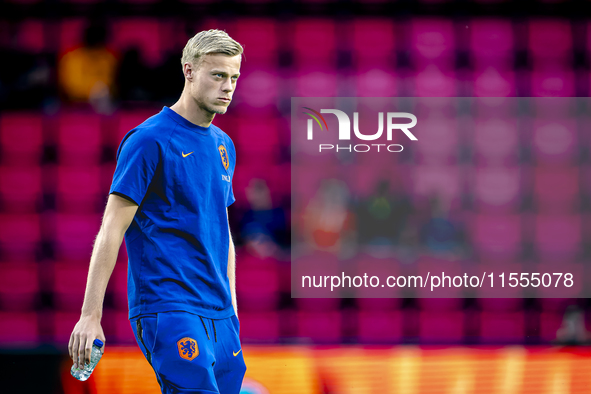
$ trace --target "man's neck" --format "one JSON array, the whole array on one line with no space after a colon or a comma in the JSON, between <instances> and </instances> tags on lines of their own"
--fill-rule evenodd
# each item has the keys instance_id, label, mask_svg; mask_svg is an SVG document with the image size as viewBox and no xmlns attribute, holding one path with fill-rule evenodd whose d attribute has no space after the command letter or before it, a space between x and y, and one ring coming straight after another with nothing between
<instances>
[{"instance_id":1,"label":"man's neck","mask_svg":"<svg viewBox=\"0 0 591 394\"><path fill-rule=\"evenodd\" d=\"M187 94L183 91L182 95L176 103L169 108L174 111L181 116L186 119L190 122L196 125L203 127L209 127L214 118L215 114L211 114L206 112L196 104L196 102Z\"/></svg>"}]
</instances>

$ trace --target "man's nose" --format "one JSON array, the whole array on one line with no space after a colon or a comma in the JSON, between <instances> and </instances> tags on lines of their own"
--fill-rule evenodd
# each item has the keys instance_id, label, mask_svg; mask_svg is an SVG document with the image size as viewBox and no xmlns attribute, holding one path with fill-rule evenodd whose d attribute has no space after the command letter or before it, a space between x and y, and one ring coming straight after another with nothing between
<instances>
[{"instance_id":1,"label":"man's nose","mask_svg":"<svg viewBox=\"0 0 591 394\"><path fill-rule=\"evenodd\" d=\"M225 92L230 92L234 90L234 87L231 80L229 79L225 81L224 82L222 86L222 90Z\"/></svg>"}]
</instances>

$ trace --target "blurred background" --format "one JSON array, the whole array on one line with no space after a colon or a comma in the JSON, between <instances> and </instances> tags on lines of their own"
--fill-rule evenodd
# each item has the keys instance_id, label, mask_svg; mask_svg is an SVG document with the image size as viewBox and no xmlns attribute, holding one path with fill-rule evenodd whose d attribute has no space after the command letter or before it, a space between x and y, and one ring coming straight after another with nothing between
<instances>
[{"instance_id":1,"label":"blurred background","mask_svg":"<svg viewBox=\"0 0 591 394\"><path fill-rule=\"evenodd\" d=\"M329 302L290 298L290 236L311 238L317 249L330 257L380 261L395 258L411 265L425 259L484 260L489 252L507 252L492 262L536 261L549 253L555 261L583 265L590 259L590 133L581 110L573 127L543 129L538 136L520 134L519 128L504 127L503 142L486 127L468 138L451 134L429 148L400 156L389 177L364 181L358 190L348 190L336 181L317 186L301 201L309 216L291 218L290 119L291 97L588 97L590 84L591 26L584 1L457 1L305 0L280 2L260 0L211 1L195 0L5 0L0 3L0 349L0 374L7 393L133 393L159 392L153 373L137 347L127 317L125 245L107 289L102 323L107 339L107 352L89 382L79 383L70 376L66 342L80 315L92 243L98 231L115 165L115 153L123 134L178 98L183 86L180 57L185 41L199 31L211 28L223 29L246 48L238 87L228 113L213 120L235 141L238 162L233 184L236 201L230 208L230 222L237 248L237 282L242 338L248 369L243 392L353 393L586 392L591 386L587 325L591 306L587 299L515 298L395 299L344 298ZM413 168L422 180L417 188L400 180L403 169ZM339 225L325 228L313 216L327 209ZM453 196L454 205L426 196L425 190ZM384 233L371 233L377 222L387 220L394 224Z\"/></svg>"}]
</instances>

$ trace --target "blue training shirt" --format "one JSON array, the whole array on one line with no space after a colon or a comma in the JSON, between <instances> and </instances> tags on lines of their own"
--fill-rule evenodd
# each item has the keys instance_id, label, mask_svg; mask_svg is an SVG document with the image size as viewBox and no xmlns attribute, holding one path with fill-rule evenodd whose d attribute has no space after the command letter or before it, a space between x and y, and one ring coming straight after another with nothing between
<instances>
[{"instance_id":1,"label":"blue training shirt","mask_svg":"<svg viewBox=\"0 0 591 394\"><path fill-rule=\"evenodd\" d=\"M169 108L165 106L162 111L127 133L117 150L117 163L110 192L126 196L139 205L137 212L125 235L128 258L128 287L129 319L144 314L180 310L215 319L227 318L234 315L227 273L229 235L226 208L235 201L231 184L235 167L235 148L229 136L216 126L203 127L193 124Z\"/></svg>"}]
</instances>

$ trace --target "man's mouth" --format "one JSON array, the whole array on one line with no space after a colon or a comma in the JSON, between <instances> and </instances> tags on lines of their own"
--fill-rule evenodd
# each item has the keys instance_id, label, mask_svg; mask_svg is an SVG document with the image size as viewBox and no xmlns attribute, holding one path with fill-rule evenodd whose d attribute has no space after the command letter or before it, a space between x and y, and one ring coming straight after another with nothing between
<instances>
[{"instance_id":1,"label":"man's mouth","mask_svg":"<svg viewBox=\"0 0 591 394\"><path fill-rule=\"evenodd\" d=\"M231 99L229 98L218 98L218 100L229 103L230 101L231 103Z\"/></svg>"}]
</instances>

